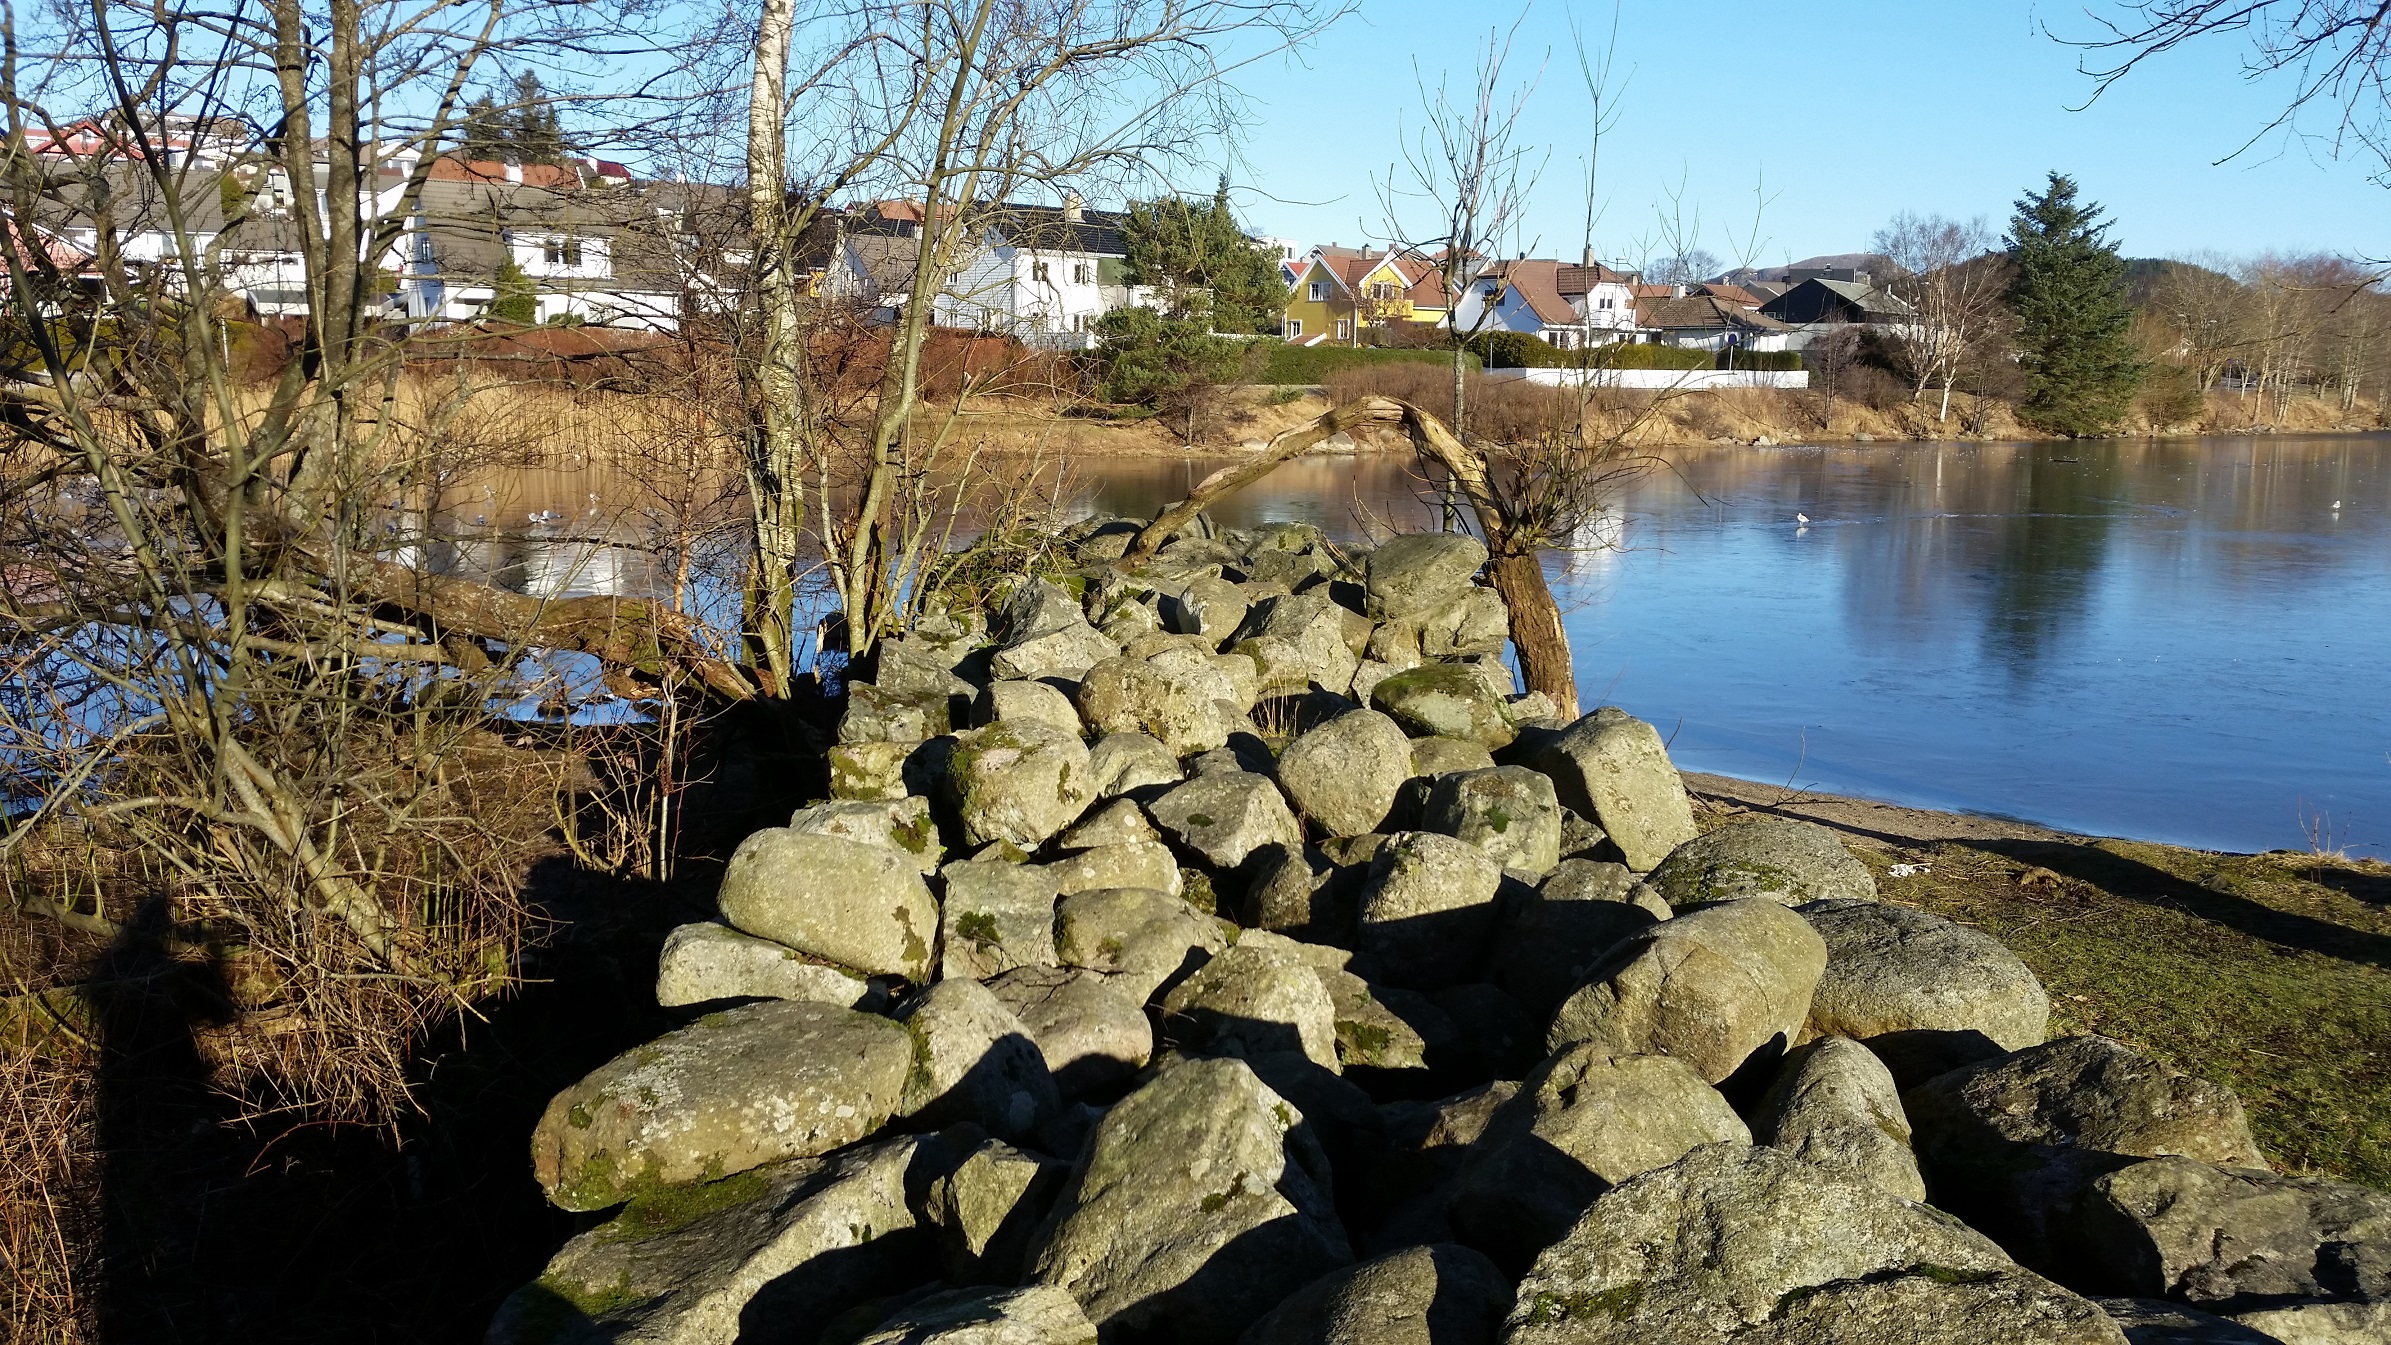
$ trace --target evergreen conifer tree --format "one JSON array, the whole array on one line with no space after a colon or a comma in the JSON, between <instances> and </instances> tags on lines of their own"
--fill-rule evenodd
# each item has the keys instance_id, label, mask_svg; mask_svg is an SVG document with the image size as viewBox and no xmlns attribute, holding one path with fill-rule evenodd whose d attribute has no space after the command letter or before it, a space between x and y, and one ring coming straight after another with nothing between
<instances>
[{"instance_id":1,"label":"evergreen conifer tree","mask_svg":"<svg viewBox=\"0 0 2391 1345\"><path fill-rule=\"evenodd\" d=\"M1124 229L1130 282L1162 290L1167 314L1172 319L1207 319L1212 331L1241 334L1276 333L1287 296L1274 261L1252 245L1240 227L1228 200L1225 175L1211 201L1200 204L1176 197L1131 203Z\"/></svg>"},{"instance_id":2,"label":"evergreen conifer tree","mask_svg":"<svg viewBox=\"0 0 2391 1345\"><path fill-rule=\"evenodd\" d=\"M2053 171L2043 191L2018 200L2007 241L2016 266L2009 297L2017 319L2017 341L2027 389L2018 414L2026 424L2048 432L2079 435L2109 432L2123 418L2143 376L2143 364L2130 337L2131 313L2125 281L2126 265L2108 238L2101 206L2078 202L2078 186L2071 178Z\"/></svg>"},{"instance_id":3,"label":"evergreen conifer tree","mask_svg":"<svg viewBox=\"0 0 2391 1345\"><path fill-rule=\"evenodd\" d=\"M470 101L460 134L460 153L469 161L506 161L510 153L506 119L493 96L486 92Z\"/></svg>"}]
</instances>

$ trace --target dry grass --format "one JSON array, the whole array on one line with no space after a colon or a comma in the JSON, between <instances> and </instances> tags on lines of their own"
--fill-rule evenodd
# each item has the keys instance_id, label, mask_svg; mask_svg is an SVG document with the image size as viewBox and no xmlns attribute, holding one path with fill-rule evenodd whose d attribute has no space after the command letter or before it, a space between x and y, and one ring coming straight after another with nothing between
<instances>
[{"instance_id":1,"label":"dry grass","mask_svg":"<svg viewBox=\"0 0 2391 1345\"><path fill-rule=\"evenodd\" d=\"M86 1058L0 1049L0 1341L10 1345L81 1345L96 1338L94 1303L98 1265L97 1157L94 1151L95 1080Z\"/></svg>"}]
</instances>

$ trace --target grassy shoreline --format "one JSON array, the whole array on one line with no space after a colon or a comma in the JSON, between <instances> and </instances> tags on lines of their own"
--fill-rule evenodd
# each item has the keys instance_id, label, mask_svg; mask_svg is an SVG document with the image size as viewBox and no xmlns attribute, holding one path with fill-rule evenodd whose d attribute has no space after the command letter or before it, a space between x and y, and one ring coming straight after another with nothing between
<instances>
[{"instance_id":1,"label":"grassy shoreline","mask_svg":"<svg viewBox=\"0 0 2391 1345\"><path fill-rule=\"evenodd\" d=\"M2040 976L2053 1001L2051 1033L2098 1032L2239 1093L2263 1149L2279 1168L2391 1188L2391 863L2289 851L2237 854L2059 832L2027 824L1790 791L1711 776L1687 777L1706 828L1749 813L1797 817L1837 829L1877 878L1881 897L1984 929L2015 951Z\"/></svg>"}]
</instances>

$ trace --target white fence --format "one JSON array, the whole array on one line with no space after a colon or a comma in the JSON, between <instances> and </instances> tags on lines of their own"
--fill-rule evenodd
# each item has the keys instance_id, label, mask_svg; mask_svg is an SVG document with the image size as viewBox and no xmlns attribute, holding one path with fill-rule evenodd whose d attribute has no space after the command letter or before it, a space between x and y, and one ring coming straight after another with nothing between
<instances>
[{"instance_id":1,"label":"white fence","mask_svg":"<svg viewBox=\"0 0 2391 1345\"><path fill-rule=\"evenodd\" d=\"M1800 389L1809 387L1808 371L1623 369L1499 368L1483 371L1489 380L1513 380L1553 386L1588 384L1599 387L1652 390L1713 390L1731 388L1777 388Z\"/></svg>"}]
</instances>

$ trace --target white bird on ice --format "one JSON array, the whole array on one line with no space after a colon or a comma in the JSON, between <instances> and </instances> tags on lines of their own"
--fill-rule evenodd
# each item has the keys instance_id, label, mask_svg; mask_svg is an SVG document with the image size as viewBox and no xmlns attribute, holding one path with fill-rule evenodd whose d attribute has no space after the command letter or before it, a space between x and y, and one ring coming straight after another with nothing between
<instances>
[{"instance_id":1,"label":"white bird on ice","mask_svg":"<svg viewBox=\"0 0 2391 1345\"><path fill-rule=\"evenodd\" d=\"M1811 521L1806 514L1797 512L1796 519L1798 524L1805 525L1809 524Z\"/></svg>"}]
</instances>

